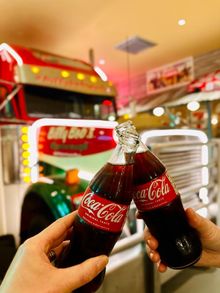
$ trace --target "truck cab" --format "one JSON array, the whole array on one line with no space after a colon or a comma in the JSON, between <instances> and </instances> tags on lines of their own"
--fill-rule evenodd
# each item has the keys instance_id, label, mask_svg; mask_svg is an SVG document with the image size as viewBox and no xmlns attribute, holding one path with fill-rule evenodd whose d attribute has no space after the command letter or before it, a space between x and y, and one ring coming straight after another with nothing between
<instances>
[{"instance_id":1,"label":"truck cab","mask_svg":"<svg viewBox=\"0 0 220 293\"><path fill-rule=\"evenodd\" d=\"M5 123L17 122L30 123L40 118L73 118L90 119L115 120L117 115L115 99L116 92L112 83L107 80L105 75L98 74L93 66L83 61L68 58L37 50L3 43L0 46L0 104L1 124L5 119Z\"/></svg>"},{"instance_id":2,"label":"truck cab","mask_svg":"<svg viewBox=\"0 0 220 293\"><path fill-rule=\"evenodd\" d=\"M1 167L0 180L0 235L13 234L18 244L38 232L56 219L77 208L81 196L89 181L101 165L105 163L115 145L113 130L116 124L117 114L115 98L116 94L114 86L90 64L83 61L64 57L34 49L3 43L0 47L0 160Z\"/></svg>"}]
</instances>

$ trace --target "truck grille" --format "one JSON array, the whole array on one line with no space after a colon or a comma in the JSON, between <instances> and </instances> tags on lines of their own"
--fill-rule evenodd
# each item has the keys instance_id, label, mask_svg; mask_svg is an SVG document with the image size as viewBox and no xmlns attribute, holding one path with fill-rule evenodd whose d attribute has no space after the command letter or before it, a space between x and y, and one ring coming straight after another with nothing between
<instances>
[{"instance_id":1,"label":"truck grille","mask_svg":"<svg viewBox=\"0 0 220 293\"><path fill-rule=\"evenodd\" d=\"M143 133L142 137L147 146L156 154L166 167L181 196L184 207L191 207L198 210L211 204L216 201L218 192L217 163L217 144L214 142L207 142L198 135L198 131L192 131L192 136L181 134L181 128L178 135L172 134L172 130L158 130L163 135L154 135L155 131L150 135L146 135L147 132Z\"/></svg>"}]
</instances>

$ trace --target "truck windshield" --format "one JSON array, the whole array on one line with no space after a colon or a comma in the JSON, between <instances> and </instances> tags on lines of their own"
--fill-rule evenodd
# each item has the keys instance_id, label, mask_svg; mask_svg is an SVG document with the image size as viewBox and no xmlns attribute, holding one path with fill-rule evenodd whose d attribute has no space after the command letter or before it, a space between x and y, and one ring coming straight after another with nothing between
<instances>
[{"instance_id":1,"label":"truck windshield","mask_svg":"<svg viewBox=\"0 0 220 293\"><path fill-rule=\"evenodd\" d=\"M27 113L29 117L43 118L44 117L67 118L95 119L110 120L116 120L116 112L115 101L113 97L106 96L92 95L51 88L33 86L29 86L25 85L24 88L24 94L26 102Z\"/></svg>"}]
</instances>

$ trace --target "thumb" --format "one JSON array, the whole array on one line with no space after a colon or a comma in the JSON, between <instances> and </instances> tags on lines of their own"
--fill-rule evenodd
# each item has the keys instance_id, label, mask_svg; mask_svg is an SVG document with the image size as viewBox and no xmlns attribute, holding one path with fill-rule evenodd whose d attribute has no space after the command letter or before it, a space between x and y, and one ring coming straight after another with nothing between
<instances>
[{"instance_id":1,"label":"thumb","mask_svg":"<svg viewBox=\"0 0 220 293\"><path fill-rule=\"evenodd\" d=\"M201 237L205 237L209 236L210 237L213 231L214 232L216 229L216 225L209 220L201 216L197 213L191 208L189 208L186 210L186 214L190 225L198 231Z\"/></svg>"},{"instance_id":2,"label":"thumb","mask_svg":"<svg viewBox=\"0 0 220 293\"><path fill-rule=\"evenodd\" d=\"M102 256L99 256L88 259L80 264L68 268L60 269L58 271L58 277L60 280L60 284L62 284L65 280L65 286L64 284L63 289L68 291L69 292L84 285L89 282L93 279L104 269L108 262L108 257L104 255L100 255Z\"/></svg>"}]
</instances>

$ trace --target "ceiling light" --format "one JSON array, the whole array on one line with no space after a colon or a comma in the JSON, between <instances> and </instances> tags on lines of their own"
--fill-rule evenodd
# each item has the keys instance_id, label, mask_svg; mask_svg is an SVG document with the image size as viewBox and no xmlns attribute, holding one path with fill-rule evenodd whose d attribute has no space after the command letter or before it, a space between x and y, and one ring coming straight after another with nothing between
<instances>
[{"instance_id":1,"label":"ceiling light","mask_svg":"<svg viewBox=\"0 0 220 293\"><path fill-rule=\"evenodd\" d=\"M178 22L179 27L180 26L184 26L186 24L186 20L184 19L179 19Z\"/></svg>"},{"instance_id":2,"label":"ceiling light","mask_svg":"<svg viewBox=\"0 0 220 293\"><path fill-rule=\"evenodd\" d=\"M100 59L99 62L100 65L103 65L107 62L103 59Z\"/></svg>"},{"instance_id":3,"label":"ceiling light","mask_svg":"<svg viewBox=\"0 0 220 293\"><path fill-rule=\"evenodd\" d=\"M200 107L200 103L196 101L192 101L187 104L187 109L191 111L195 111L199 109Z\"/></svg>"},{"instance_id":4,"label":"ceiling light","mask_svg":"<svg viewBox=\"0 0 220 293\"><path fill-rule=\"evenodd\" d=\"M132 36L134 37L130 37L119 44L115 46L115 48L132 54L136 54L143 51L143 50L148 49L157 45L153 42L142 38L138 36Z\"/></svg>"},{"instance_id":5,"label":"ceiling light","mask_svg":"<svg viewBox=\"0 0 220 293\"><path fill-rule=\"evenodd\" d=\"M115 121L116 117L112 115L111 114L108 118L109 121Z\"/></svg>"},{"instance_id":6,"label":"ceiling light","mask_svg":"<svg viewBox=\"0 0 220 293\"><path fill-rule=\"evenodd\" d=\"M165 111L163 107L157 107L153 109L153 114L158 117L162 116L163 115Z\"/></svg>"},{"instance_id":7,"label":"ceiling light","mask_svg":"<svg viewBox=\"0 0 220 293\"><path fill-rule=\"evenodd\" d=\"M218 124L218 120L217 116L213 116L211 120L211 124L213 125L217 125Z\"/></svg>"}]
</instances>

